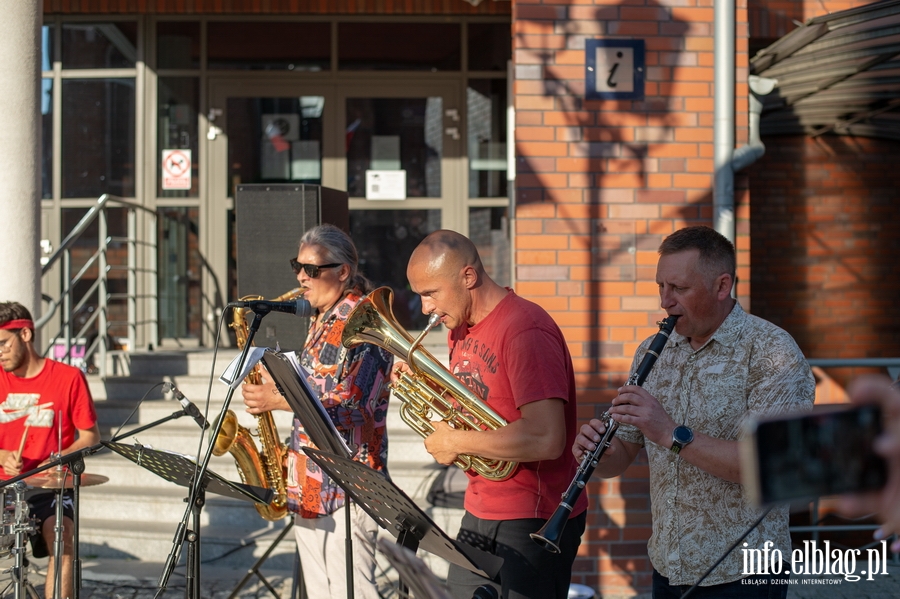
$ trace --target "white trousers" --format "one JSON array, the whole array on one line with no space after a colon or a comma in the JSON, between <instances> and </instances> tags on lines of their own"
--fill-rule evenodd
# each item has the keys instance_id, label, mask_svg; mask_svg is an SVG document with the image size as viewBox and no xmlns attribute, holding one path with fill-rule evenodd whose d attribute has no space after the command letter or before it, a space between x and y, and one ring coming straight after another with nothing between
<instances>
[{"instance_id":1,"label":"white trousers","mask_svg":"<svg viewBox=\"0 0 900 599\"><path fill-rule=\"evenodd\" d=\"M295 516L294 529L307 596L311 599L346 599L347 593L346 552L346 507L342 507L330 516L313 519L305 519ZM375 543L378 527L376 522L354 503L351 506L351 527L352 539L354 599L379 599L375 581Z\"/></svg>"}]
</instances>

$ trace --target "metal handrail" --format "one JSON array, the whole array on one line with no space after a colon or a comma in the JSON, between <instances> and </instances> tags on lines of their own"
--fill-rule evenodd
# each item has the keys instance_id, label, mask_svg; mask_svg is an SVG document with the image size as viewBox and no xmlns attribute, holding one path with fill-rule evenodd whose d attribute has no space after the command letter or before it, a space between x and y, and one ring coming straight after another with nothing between
<instances>
[{"instance_id":1,"label":"metal handrail","mask_svg":"<svg viewBox=\"0 0 900 599\"><path fill-rule=\"evenodd\" d=\"M825 367L884 367L888 368L895 367L900 367L900 358L878 358L815 358L807 359L810 366Z\"/></svg>"},{"instance_id":2,"label":"metal handrail","mask_svg":"<svg viewBox=\"0 0 900 599\"><path fill-rule=\"evenodd\" d=\"M109 202L114 202L121 207L127 207L137 210L141 210L154 217L156 216L156 212L133 201L127 200L120 197L109 194L104 194L99 197L97 202L85 215L61 243L59 247L49 258L42 268L42 274L46 274L57 260L61 259L64 254L94 221L97 217L100 211L104 209Z\"/></svg>"},{"instance_id":3,"label":"metal handrail","mask_svg":"<svg viewBox=\"0 0 900 599\"><path fill-rule=\"evenodd\" d=\"M97 337L85 347L82 359L84 369L96 352L99 375L104 378L108 375L107 342L110 324L108 311L110 302L124 301L127 309L127 320L121 321L126 327L129 350L135 348L138 341L138 324L149 324L145 328L149 343L158 346L158 329L157 212L132 201L104 193L81 219L42 266L42 275L46 275L58 266L63 287L59 297L48 302L49 306L35 324L37 329L44 331L59 311L60 326L45 344L45 356L61 341L65 351L63 360L71 363L73 343L87 335L96 323ZM98 246L76 273L72 273L72 251L75 244L95 221L98 227ZM126 236L109 236L108 231L108 212L110 208L126 208ZM127 293L109 294L108 276L114 272L126 271ZM125 264L108 264L110 245L119 243L125 246ZM139 211L149 216L149 242L138 238L137 215ZM96 302L96 311L75 331L75 315L91 302ZM81 282L94 270L98 277L79 298L74 297L76 285ZM138 294L138 274L147 274L145 292ZM152 316L138 323L138 302L145 304L143 312ZM138 255L138 249L149 250L142 260Z\"/></svg>"}]
</instances>

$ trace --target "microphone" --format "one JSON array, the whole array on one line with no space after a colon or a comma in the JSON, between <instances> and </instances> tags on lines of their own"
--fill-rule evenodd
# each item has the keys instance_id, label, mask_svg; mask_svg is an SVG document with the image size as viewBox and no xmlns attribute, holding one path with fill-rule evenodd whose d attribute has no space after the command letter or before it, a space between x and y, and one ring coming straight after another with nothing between
<instances>
[{"instance_id":1,"label":"microphone","mask_svg":"<svg viewBox=\"0 0 900 599\"><path fill-rule=\"evenodd\" d=\"M244 301L232 302L228 304L229 307L244 308L259 314L266 314L270 312L281 312L293 314L302 317L307 317L312 315L314 311L309 301L301 297L291 301L277 302L264 300Z\"/></svg>"},{"instance_id":2,"label":"microphone","mask_svg":"<svg viewBox=\"0 0 900 599\"><path fill-rule=\"evenodd\" d=\"M185 414L191 416L200 427L205 430L209 428L209 424L197 407L180 392L173 383L167 382L169 389L173 394L174 398L179 401L183 408Z\"/></svg>"},{"instance_id":3,"label":"microphone","mask_svg":"<svg viewBox=\"0 0 900 599\"><path fill-rule=\"evenodd\" d=\"M472 596L472 599L498 599L499 595L495 587L485 584L477 588Z\"/></svg>"}]
</instances>

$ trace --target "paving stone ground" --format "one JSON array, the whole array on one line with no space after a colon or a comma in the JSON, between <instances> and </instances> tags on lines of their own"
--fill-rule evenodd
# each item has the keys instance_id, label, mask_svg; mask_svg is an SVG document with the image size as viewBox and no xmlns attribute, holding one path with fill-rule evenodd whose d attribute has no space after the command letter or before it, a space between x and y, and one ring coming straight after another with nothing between
<instances>
[{"instance_id":1,"label":"paving stone ground","mask_svg":"<svg viewBox=\"0 0 900 599\"><path fill-rule=\"evenodd\" d=\"M157 598L159 578L163 570L163 564L124 560L85 560L83 567L83 582L80 597L86 599L183 599L185 595L185 571L183 566L177 567L170 578L166 591ZM797 581L789 586L788 599L871 599L900 598L900 566L892 563L887 567L888 575L880 574L868 581L864 575L860 581L849 581L840 576L807 576L793 577ZM261 572L271 586L271 591L255 575L235 594L235 599L292 599L292 572L276 570L268 571L263 567ZM236 589L238 583L246 573L246 569L201 566L201 599L228 599ZM43 589L45 560L34 560L28 571L28 578L35 588L39 597L43 597ZM12 564L11 560L2 560L0 566L0 598L14 597L13 590L7 586L10 578L8 569ZM399 595L391 582L390 573L382 572L379 578L379 590L384 599L397 599ZM342 599L333 598L311 591L309 599ZM624 599L620 597L601 597L595 599ZM641 599L650 599L648 594L637 596Z\"/></svg>"}]
</instances>

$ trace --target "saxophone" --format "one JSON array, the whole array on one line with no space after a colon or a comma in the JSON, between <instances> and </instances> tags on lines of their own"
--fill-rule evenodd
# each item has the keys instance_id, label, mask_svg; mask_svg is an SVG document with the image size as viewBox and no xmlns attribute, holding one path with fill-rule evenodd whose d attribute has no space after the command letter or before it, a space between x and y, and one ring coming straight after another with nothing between
<instances>
[{"instance_id":1,"label":"saxophone","mask_svg":"<svg viewBox=\"0 0 900 599\"><path fill-rule=\"evenodd\" d=\"M270 504L255 503L255 507L262 518L271 521L282 519L287 513L287 496L285 480L284 459L286 448L279 438L272 414L267 412L257 416L257 428L262 451L258 450L248 429L237 422L237 415L229 409L224 416L221 430L215 441L212 455L221 456L228 452L234 457L242 482L249 485L272 489L275 494ZM246 317L247 308L234 308L230 326L235 332L238 348L243 349L246 344L249 332ZM257 363L244 380L250 384L262 384L260 368ZM299 288L295 288L271 301L286 301L299 297L304 292ZM265 299L260 296L244 296L239 301L255 301Z\"/></svg>"}]
</instances>

